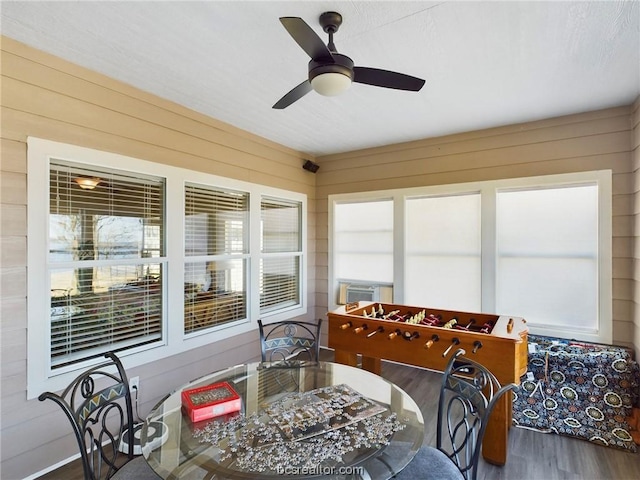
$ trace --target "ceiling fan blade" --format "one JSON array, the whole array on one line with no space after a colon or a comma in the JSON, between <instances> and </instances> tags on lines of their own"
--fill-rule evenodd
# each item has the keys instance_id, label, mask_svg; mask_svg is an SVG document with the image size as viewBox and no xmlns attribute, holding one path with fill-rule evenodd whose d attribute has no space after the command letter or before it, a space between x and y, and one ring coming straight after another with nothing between
<instances>
[{"instance_id":1,"label":"ceiling fan blade","mask_svg":"<svg viewBox=\"0 0 640 480\"><path fill-rule=\"evenodd\" d=\"M283 109L290 105L301 98L312 90L311 84L308 79L307 79L286 94L277 102L273 105L272 109Z\"/></svg>"},{"instance_id":2,"label":"ceiling fan blade","mask_svg":"<svg viewBox=\"0 0 640 480\"><path fill-rule=\"evenodd\" d=\"M280 21L291 36L308 55L314 60L321 59L325 59L332 64L332 55L329 49L315 32L305 21L298 17L281 17Z\"/></svg>"},{"instance_id":3,"label":"ceiling fan blade","mask_svg":"<svg viewBox=\"0 0 640 480\"><path fill-rule=\"evenodd\" d=\"M402 90L415 91L419 91L425 83L425 80L408 75L390 71L373 68L356 66L354 69L354 82L376 86Z\"/></svg>"}]
</instances>

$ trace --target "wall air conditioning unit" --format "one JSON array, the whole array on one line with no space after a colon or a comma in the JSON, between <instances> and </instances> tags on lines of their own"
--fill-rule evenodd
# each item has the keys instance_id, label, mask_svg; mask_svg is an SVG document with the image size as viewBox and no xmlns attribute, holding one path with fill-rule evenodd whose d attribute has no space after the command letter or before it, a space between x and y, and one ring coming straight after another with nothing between
<instances>
[{"instance_id":1,"label":"wall air conditioning unit","mask_svg":"<svg viewBox=\"0 0 640 480\"><path fill-rule=\"evenodd\" d=\"M361 301L366 302L370 302L393 303L393 285L354 280L353 282L347 281L339 281L338 302L339 305Z\"/></svg>"},{"instance_id":2,"label":"wall air conditioning unit","mask_svg":"<svg viewBox=\"0 0 640 480\"><path fill-rule=\"evenodd\" d=\"M350 303L358 301L371 301L373 302L380 301L380 287L377 285L365 285L349 284L346 289L346 303Z\"/></svg>"}]
</instances>

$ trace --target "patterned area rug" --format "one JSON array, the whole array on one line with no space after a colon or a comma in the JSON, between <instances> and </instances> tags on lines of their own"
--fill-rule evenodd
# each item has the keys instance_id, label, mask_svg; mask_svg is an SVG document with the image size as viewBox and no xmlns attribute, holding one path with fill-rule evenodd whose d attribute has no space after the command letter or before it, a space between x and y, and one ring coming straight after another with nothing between
<instances>
[{"instance_id":1,"label":"patterned area rug","mask_svg":"<svg viewBox=\"0 0 640 480\"><path fill-rule=\"evenodd\" d=\"M637 446L632 436L632 427L627 420L633 416L633 407L639 406L640 368L627 349L614 346L593 344L541 336L529 335L528 373L521 378L521 384L514 397L513 408L513 423L517 426L579 438L610 447L637 452Z\"/></svg>"}]
</instances>

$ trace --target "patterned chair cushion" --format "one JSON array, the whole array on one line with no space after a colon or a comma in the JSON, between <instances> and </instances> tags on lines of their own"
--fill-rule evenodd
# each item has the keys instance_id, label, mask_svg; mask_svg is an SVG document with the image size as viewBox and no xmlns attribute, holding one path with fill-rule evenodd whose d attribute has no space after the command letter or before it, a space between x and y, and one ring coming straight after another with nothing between
<instances>
[{"instance_id":1,"label":"patterned chair cushion","mask_svg":"<svg viewBox=\"0 0 640 480\"><path fill-rule=\"evenodd\" d=\"M613 346L588 344L560 339L530 335L529 365L528 370L533 377L525 375L521 380L521 384L514 397L513 410L513 425L580 438L604 445L636 452L637 447L630 435L630 427L626 420L632 413L632 407L638 404L638 391L640 383L640 370L627 349Z\"/></svg>"}]
</instances>

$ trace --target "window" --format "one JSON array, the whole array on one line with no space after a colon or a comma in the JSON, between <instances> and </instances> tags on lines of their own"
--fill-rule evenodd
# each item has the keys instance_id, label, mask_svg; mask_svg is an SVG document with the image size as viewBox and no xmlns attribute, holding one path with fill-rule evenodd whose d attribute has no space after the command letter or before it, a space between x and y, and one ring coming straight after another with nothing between
<instances>
[{"instance_id":1,"label":"window","mask_svg":"<svg viewBox=\"0 0 640 480\"><path fill-rule=\"evenodd\" d=\"M612 332L611 265L611 171L600 171L420 188L393 191L331 196L332 218L330 237L331 296L337 297L341 279L360 274L363 269L354 261L345 260L345 229L349 223L357 225L365 218L380 215L373 200L392 197L396 220L386 238L394 238L394 302L462 311L475 311L525 317L532 333L610 343ZM367 269L377 268L378 264L373 258L367 258ZM346 211L352 214L347 223Z\"/></svg>"},{"instance_id":2,"label":"window","mask_svg":"<svg viewBox=\"0 0 640 480\"><path fill-rule=\"evenodd\" d=\"M155 342L162 339L162 272L164 266L162 233L164 226L163 208L164 180L160 178L132 176L120 171L92 168L52 158L50 165L49 195L49 268L51 327L51 367L56 369L83 359L101 355L110 350L116 351ZM87 178L95 182L88 186L82 183Z\"/></svg>"},{"instance_id":3,"label":"window","mask_svg":"<svg viewBox=\"0 0 640 480\"><path fill-rule=\"evenodd\" d=\"M417 197L406 198L406 227L405 302L410 305L427 305L435 308L474 312L481 311L481 238L480 197L479 193L457 195Z\"/></svg>"},{"instance_id":4,"label":"window","mask_svg":"<svg viewBox=\"0 0 640 480\"><path fill-rule=\"evenodd\" d=\"M333 236L334 274L337 279L369 282L392 283L394 274L393 201L389 199L373 201L336 203L333 215Z\"/></svg>"},{"instance_id":5,"label":"window","mask_svg":"<svg viewBox=\"0 0 640 480\"><path fill-rule=\"evenodd\" d=\"M187 184L185 191L185 255L187 259L185 265L185 279L184 332L190 333L246 318L247 312L247 266L249 259L248 225L249 221L249 193L216 189L211 187Z\"/></svg>"},{"instance_id":6,"label":"window","mask_svg":"<svg viewBox=\"0 0 640 480\"><path fill-rule=\"evenodd\" d=\"M497 220L496 307L500 312L520 311L530 324L589 333L596 332L598 327L598 190L596 183L531 189L501 190L497 192Z\"/></svg>"},{"instance_id":7,"label":"window","mask_svg":"<svg viewBox=\"0 0 640 480\"><path fill-rule=\"evenodd\" d=\"M267 197L263 197L261 201L261 248L260 271L260 310L262 314L297 305L300 301L300 291L302 244L301 226L302 212L302 203Z\"/></svg>"},{"instance_id":8,"label":"window","mask_svg":"<svg viewBox=\"0 0 640 480\"><path fill-rule=\"evenodd\" d=\"M27 396L32 399L45 390L61 390L80 370L101 361L104 351L117 350L126 367L133 367L257 329L257 319L282 320L306 314L306 195L61 143L28 138L28 363Z\"/></svg>"}]
</instances>

